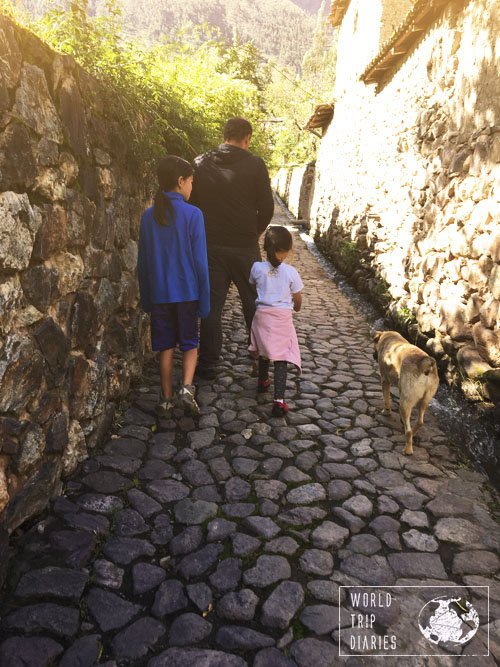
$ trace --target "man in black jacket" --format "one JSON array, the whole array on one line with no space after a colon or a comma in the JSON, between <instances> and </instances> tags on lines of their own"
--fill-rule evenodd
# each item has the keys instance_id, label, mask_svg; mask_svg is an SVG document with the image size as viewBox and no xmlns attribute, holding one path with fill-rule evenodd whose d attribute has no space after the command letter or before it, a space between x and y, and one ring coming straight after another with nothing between
<instances>
[{"instance_id":1,"label":"man in black jacket","mask_svg":"<svg viewBox=\"0 0 500 667\"><path fill-rule=\"evenodd\" d=\"M207 243L210 283L211 311L209 317L201 321L198 375L208 379L214 379L222 347L222 331L221 316L231 282L235 283L240 296L246 324L249 330L254 315L256 294L254 286L249 283L250 270L254 262L261 260L258 239L273 217L274 202L267 168L263 160L249 152L249 145L252 133L252 125L244 118L232 118L227 121L224 130L224 142L219 147L196 158L194 162L195 172L191 203L201 208L204 215Z\"/></svg>"}]
</instances>

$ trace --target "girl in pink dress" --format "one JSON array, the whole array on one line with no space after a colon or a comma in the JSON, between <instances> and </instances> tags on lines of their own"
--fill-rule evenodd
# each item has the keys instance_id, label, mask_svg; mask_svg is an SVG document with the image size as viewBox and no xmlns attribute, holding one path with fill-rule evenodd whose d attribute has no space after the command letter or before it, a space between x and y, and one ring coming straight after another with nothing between
<instances>
[{"instance_id":1,"label":"girl in pink dress","mask_svg":"<svg viewBox=\"0 0 500 667\"><path fill-rule=\"evenodd\" d=\"M285 393L288 361L301 369L301 360L297 337L293 322L293 311L297 312L301 309L303 283L296 269L290 265L282 263L290 253L293 244L292 235L285 227L272 225L267 228L264 239L264 250L268 260L254 263L251 270L250 283L255 284L257 289L256 310L252 324L249 350L259 361L258 393L265 393L270 386L269 373L270 360L274 362L274 399L272 409L272 416L284 416L288 411L288 407L284 399Z\"/></svg>"}]
</instances>

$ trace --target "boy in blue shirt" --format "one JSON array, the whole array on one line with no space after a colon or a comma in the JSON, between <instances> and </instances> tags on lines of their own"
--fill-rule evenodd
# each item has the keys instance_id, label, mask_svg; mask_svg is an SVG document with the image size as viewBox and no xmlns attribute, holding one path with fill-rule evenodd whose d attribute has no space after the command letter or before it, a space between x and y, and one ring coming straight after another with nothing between
<instances>
[{"instance_id":1,"label":"boy in blue shirt","mask_svg":"<svg viewBox=\"0 0 500 667\"><path fill-rule=\"evenodd\" d=\"M193 378L196 366L198 347L198 317L206 318L210 311L210 294L206 242L203 215L199 209L187 203L192 190L193 170L189 162L171 154L160 160L157 171L159 186L153 205L143 213L140 226L138 254L138 271L141 305L143 309L151 314L151 332L152 350L160 352L160 368L161 390L157 411L162 418L170 418L174 405L172 377L174 351L177 344L183 353L183 372L182 385L178 395L179 402L192 414L198 414L199 410L194 394Z\"/></svg>"}]
</instances>

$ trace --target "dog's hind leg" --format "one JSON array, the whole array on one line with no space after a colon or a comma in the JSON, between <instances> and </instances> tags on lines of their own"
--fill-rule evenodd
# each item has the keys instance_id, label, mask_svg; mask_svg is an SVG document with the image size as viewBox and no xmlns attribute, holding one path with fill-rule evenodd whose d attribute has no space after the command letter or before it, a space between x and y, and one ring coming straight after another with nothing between
<instances>
[{"instance_id":1,"label":"dog's hind leg","mask_svg":"<svg viewBox=\"0 0 500 667\"><path fill-rule=\"evenodd\" d=\"M391 383L384 379L382 381L382 386L384 402L384 414L391 415L392 412L391 407L390 384Z\"/></svg>"},{"instance_id":2,"label":"dog's hind leg","mask_svg":"<svg viewBox=\"0 0 500 667\"><path fill-rule=\"evenodd\" d=\"M418 418L416 423L413 429L413 434L414 436L423 424L425 413L432 397L427 394L426 393L420 401L418 405Z\"/></svg>"},{"instance_id":3,"label":"dog's hind leg","mask_svg":"<svg viewBox=\"0 0 500 667\"><path fill-rule=\"evenodd\" d=\"M400 405L400 414L401 418L404 428L406 439L406 444L405 448L403 452L406 455L413 455L413 436L411 426L411 422L412 406L413 405L401 402Z\"/></svg>"}]
</instances>

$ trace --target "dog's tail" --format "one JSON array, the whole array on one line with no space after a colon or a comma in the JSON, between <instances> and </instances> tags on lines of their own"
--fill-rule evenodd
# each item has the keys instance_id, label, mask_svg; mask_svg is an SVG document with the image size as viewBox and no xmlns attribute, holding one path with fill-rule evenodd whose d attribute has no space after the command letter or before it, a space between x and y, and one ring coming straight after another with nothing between
<instances>
[{"instance_id":1,"label":"dog's tail","mask_svg":"<svg viewBox=\"0 0 500 667\"><path fill-rule=\"evenodd\" d=\"M431 373L436 370L436 363L435 359L429 356L425 356L420 359L418 363L419 368L422 373L427 376Z\"/></svg>"}]
</instances>

